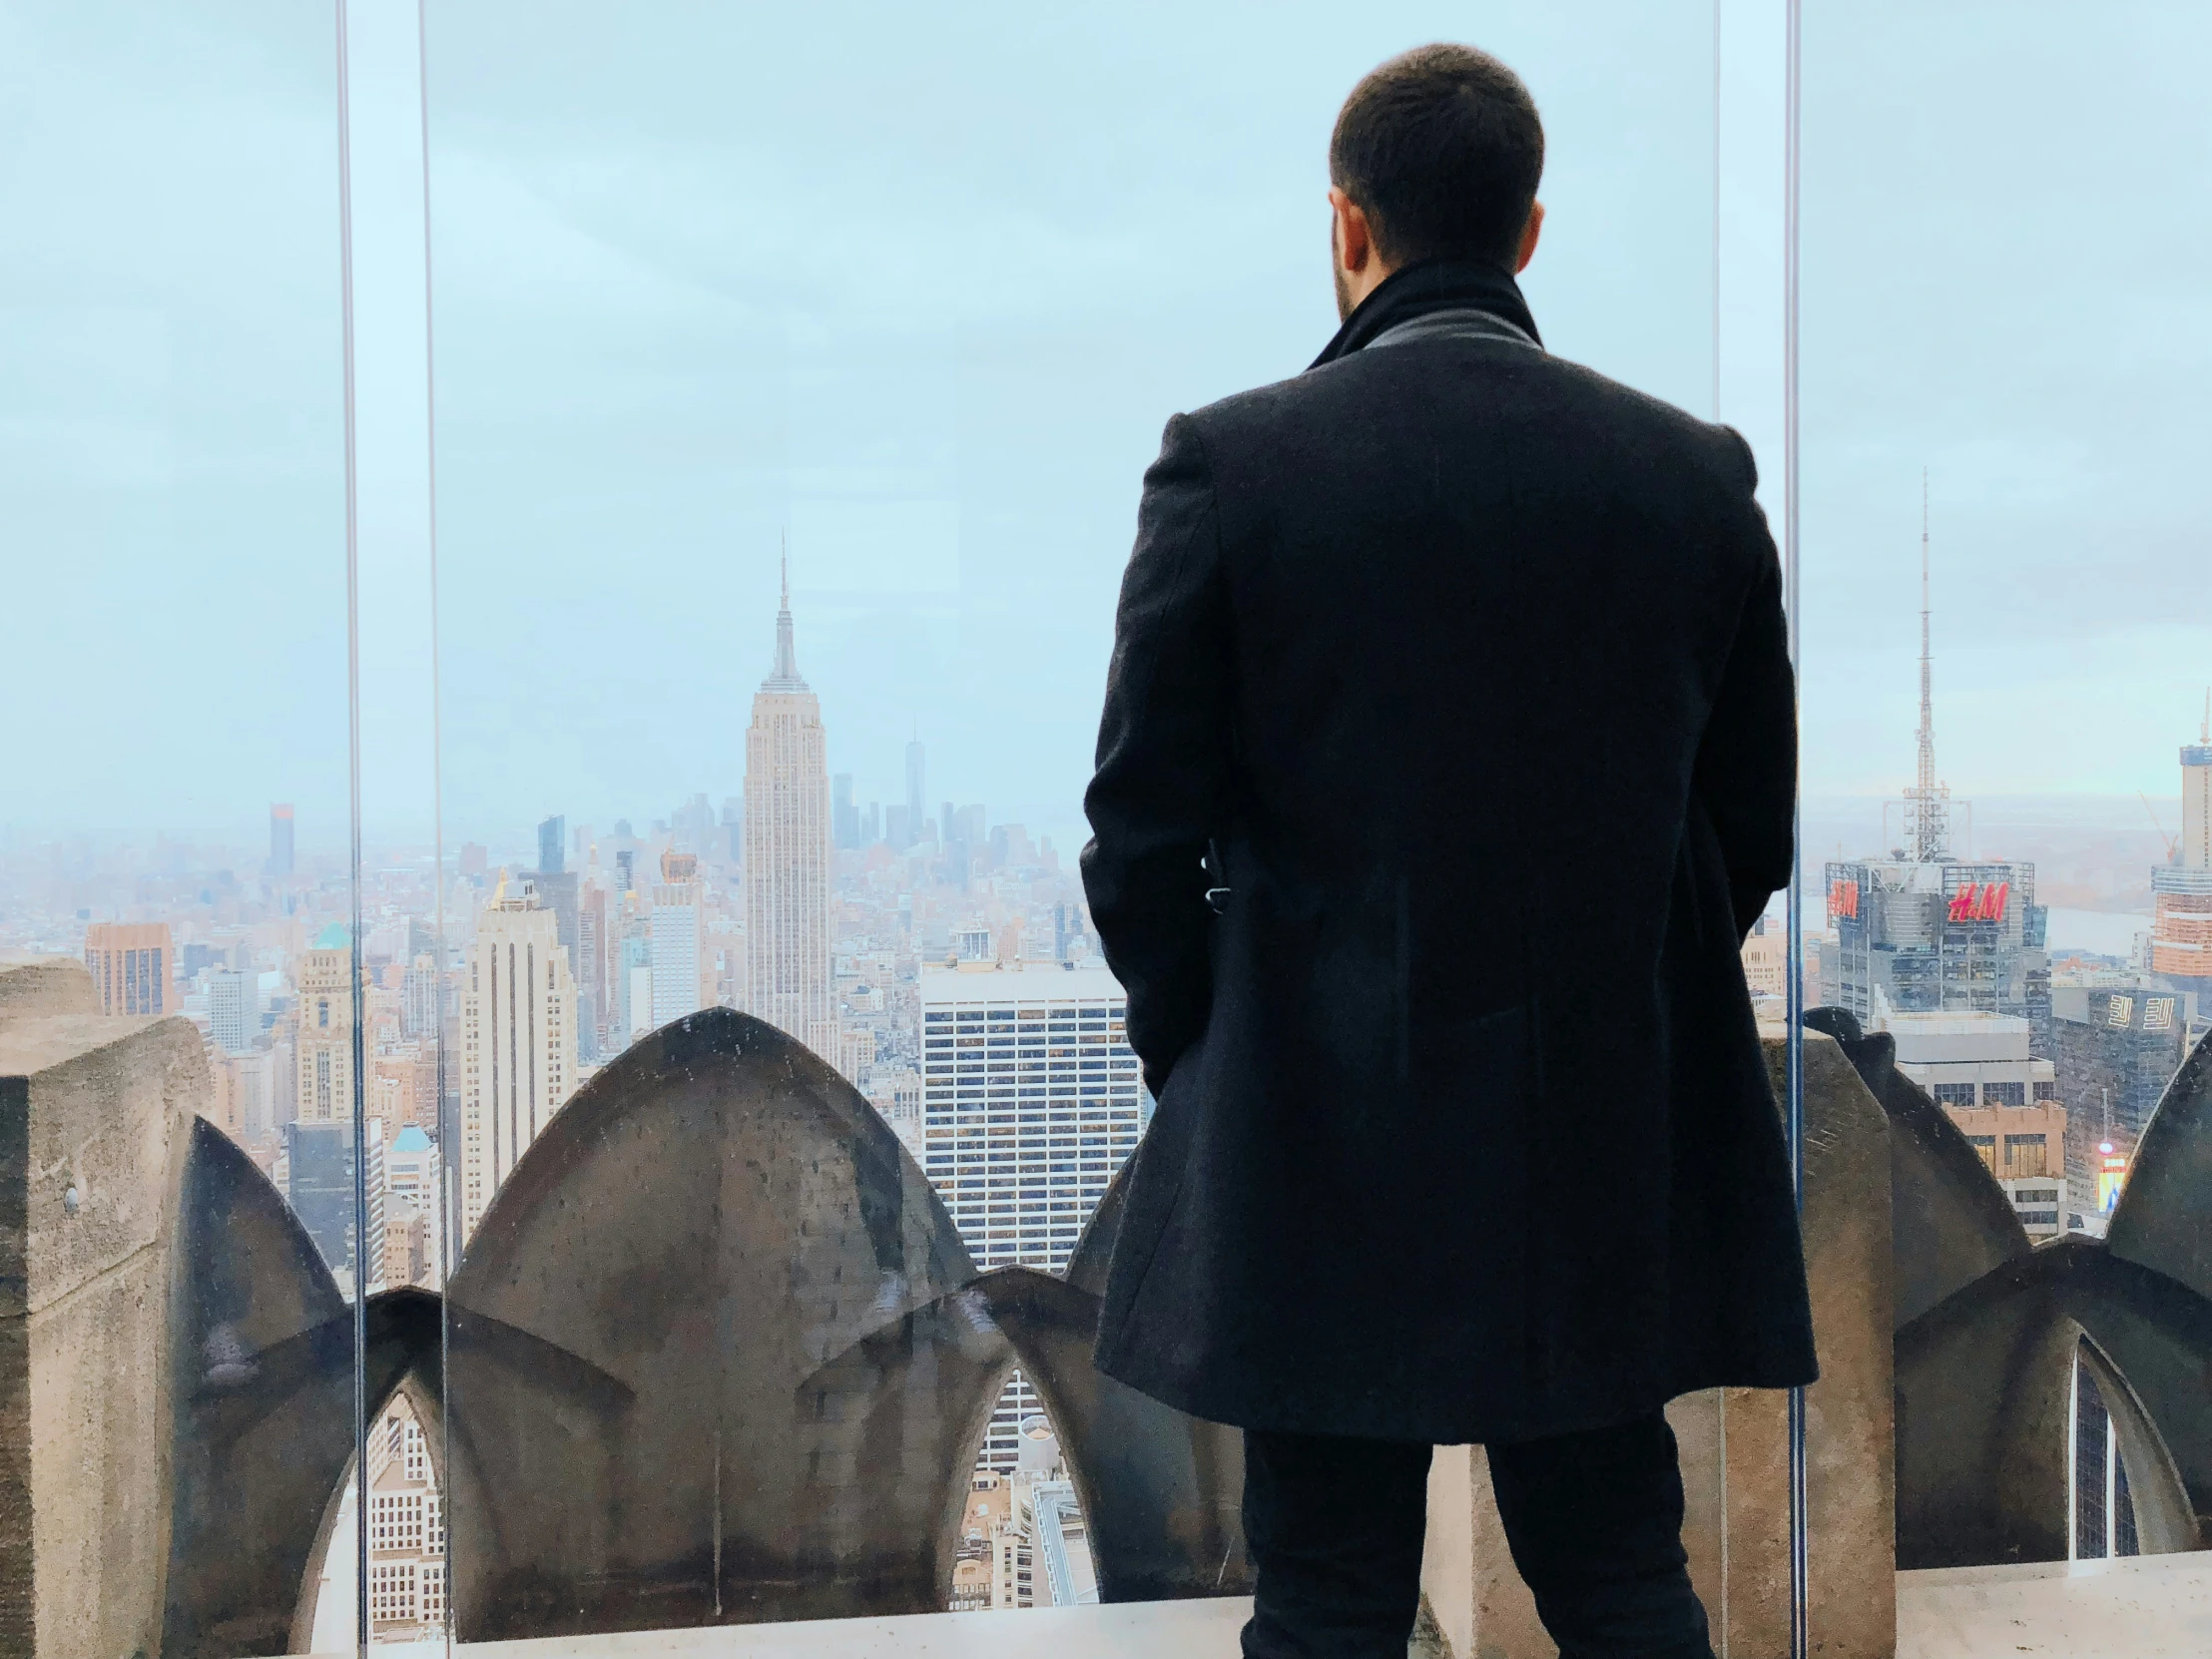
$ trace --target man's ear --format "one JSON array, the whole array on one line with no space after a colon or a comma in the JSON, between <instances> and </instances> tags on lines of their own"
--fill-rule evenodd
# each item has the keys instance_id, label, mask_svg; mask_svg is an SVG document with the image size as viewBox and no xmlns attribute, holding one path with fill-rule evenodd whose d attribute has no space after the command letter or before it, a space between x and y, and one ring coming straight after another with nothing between
<instances>
[{"instance_id":1,"label":"man's ear","mask_svg":"<svg viewBox=\"0 0 2212 1659\"><path fill-rule=\"evenodd\" d=\"M1346 273L1355 274L1363 272L1374 255L1372 234L1365 213L1341 188L1332 186L1327 194L1336 219L1335 249L1339 265Z\"/></svg>"},{"instance_id":2,"label":"man's ear","mask_svg":"<svg viewBox=\"0 0 2212 1659\"><path fill-rule=\"evenodd\" d=\"M1517 251L1514 272L1516 276L1525 270L1531 262L1539 241L1545 214L1544 208L1540 201L1532 203L1528 219L1522 231Z\"/></svg>"}]
</instances>

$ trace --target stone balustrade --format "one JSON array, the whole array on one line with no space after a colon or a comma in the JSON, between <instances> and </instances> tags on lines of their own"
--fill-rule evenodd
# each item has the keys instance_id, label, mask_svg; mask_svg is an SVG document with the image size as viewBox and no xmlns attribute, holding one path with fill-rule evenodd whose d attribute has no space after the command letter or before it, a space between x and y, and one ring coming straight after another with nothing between
<instances>
[{"instance_id":1,"label":"stone balustrade","mask_svg":"<svg viewBox=\"0 0 2212 1659\"><path fill-rule=\"evenodd\" d=\"M654 1032L583 1088L517 1164L440 1297L414 1288L371 1297L361 1367L371 1412L403 1389L427 1431L447 1505L455 1623L463 1640L925 1611L943 1605L973 1451L1007 1371L1018 1363L1040 1391L1067 1451L1108 1602L1245 1592L1239 1435L1162 1407L1096 1373L1088 1349L1121 1201L1110 1192L1062 1278L1020 1269L979 1273L929 1183L863 1100L805 1047L747 1016L714 1009ZM318 1562L352 1455L353 1313L275 1187L198 1111L211 1088L200 1037L187 1022L100 1018L81 969L44 960L0 969L0 1659L265 1654L304 1648ZM2212 1502L2212 1065L2200 1049L2168 1089L2108 1238L2030 1248L1999 1192L1949 1121L1896 1071L1886 1036L1808 1033L1806 1238L1824 1377L1807 1394L1812 1612L1825 1654L1874 1657L1894 1651L1897 1567L2064 1558L2066 1390L2080 1353L2113 1406L2145 1549L2197 1549ZM1738 1390L1678 1400L1693 1575L1737 1653L1788 1650L1787 1443L1784 1396ZM1456 1447L1436 1460L1426 1581L1429 1638L1461 1659L1549 1654L1502 1544L1478 1454Z\"/></svg>"}]
</instances>

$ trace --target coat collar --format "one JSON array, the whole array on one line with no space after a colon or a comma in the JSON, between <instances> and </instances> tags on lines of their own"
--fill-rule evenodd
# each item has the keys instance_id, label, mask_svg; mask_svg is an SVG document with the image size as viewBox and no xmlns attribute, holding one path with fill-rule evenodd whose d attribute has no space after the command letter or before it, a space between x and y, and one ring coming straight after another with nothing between
<instances>
[{"instance_id":1,"label":"coat collar","mask_svg":"<svg viewBox=\"0 0 2212 1659\"><path fill-rule=\"evenodd\" d=\"M1492 266L1441 261L1419 262L1392 274L1358 306L1311 367L1328 364L1372 344L1383 332L1427 313L1444 310L1478 310L1501 319L1540 344L1534 321L1513 277Z\"/></svg>"}]
</instances>

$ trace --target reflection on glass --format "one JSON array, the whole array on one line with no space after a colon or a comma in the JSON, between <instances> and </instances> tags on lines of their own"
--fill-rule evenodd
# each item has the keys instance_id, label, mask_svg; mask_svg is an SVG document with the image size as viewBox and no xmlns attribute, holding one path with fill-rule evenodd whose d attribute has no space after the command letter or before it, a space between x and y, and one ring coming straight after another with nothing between
<instances>
[{"instance_id":1,"label":"reflection on glass","mask_svg":"<svg viewBox=\"0 0 2212 1659\"><path fill-rule=\"evenodd\" d=\"M1223 8L1082 18L979 3L925 19L864 6L772 16L696 11L607 32L593 17L434 6L428 20L438 354L445 879L459 1239L449 1294L454 1613L462 1637L546 1633L556 1616L613 1626L1234 1591L1244 1583L1233 1435L1114 1414L1076 1339L1114 1221L1099 1209L1151 1112L1074 867L1113 606L1139 478L1168 413L1298 370L1332 330L1321 197L1327 122L1356 76L1395 48L1464 29L1449 9L1411 5L1259 32ZM1593 57L1586 27L1547 23L1489 43L1527 68L1567 133L1633 124L1653 176L1628 179L1566 158L1548 195L1562 250L1533 276L1548 338L1630 380L1702 408L1711 387L1711 14L1703 6L1636 18ZM551 1498L553 1467L578 1518L563 1530L515 1518ZM647 1450L681 1420L689 1451L665 1468ZM1698 1523L1719 1538L1718 1450Z\"/></svg>"},{"instance_id":2,"label":"reflection on glass","mask_svg":"<svg viewBox=\"0 0 2212 1659\"><path fill-rule=\"evenodd\" d=\"M1888 1039L1900 1075L1932 1110L1921 1133L1952 1172L1937 1207L1900 1187L1900 1240L1933 1215L1951 1231L1899 1271L1935 1300L1900 1312L1900 1553L1907 1567L2122 1555L2189 1547L2212 1488L2202 1391L2176 1388L2174 1355L2198 1352L2211 1287L2179 1241L2200 1226L2183 1171L2207 1131L2204 1090L2184 1061L2212 1029L2212 851L2205 842L2207 612L2174 597L2201 589L2211 511L2194 460L2208 433L2197 383L2212 347L2179 294L2200 284L2212 247L2176 202L2204 196L2203 146L2176 136L2202 119L2173 55L2200 32L2197 20L2054 4L1967 18L1879 6L1816 38L1808 53L1805 674L1806 998L1827 1030ZM2079 303L2041 251L2089 204L2115 231L2099 248L2098 329L2051 327L2053 313ZM2099 88L2095 127L2060 137L2027 87L2055 76ZM1995 1450L1965 1469L1943 1441L1984 1430ZM1876 252L1877 240L1922 251L1903 266ZM2127 1289L2144 1267L2164 1276L2153 1293ZM2140 158L2175 157L2152 181Z\"/></svg>"},{"instance_id":3,"label":"reflection on glass","mask_svg":"<svg viewBox=\"0 0 2212 1659\"><path fill-rule=\"evenodd\" d=\"M210 9L128 5L91 14L10 9L0 63L9 123L11 256L0 277L1 542L10 552L1 644L15 693L0 744L0 958L74 959L82 969L0 1009L0 1068L58 1080L72 1063L94 1067L96 1090L31 1095L29 1144L66 1149L53 1235L34 1205L30 1253L87 1270L82 1285L33 1284L43 1335L33 1342L30 1421L81 1424L82 1443L40 1445L56 1471L93 1471L85 1485L35 1484L31 1522L41 1532L37 1645L170 1653L275 1651L351 1607L347 1585L326 1582L317 1548L350 1467L355 1361L351 1303L393 1280L384 1237L354 1226L355 981L348 865L347 697L330 20L326 10L252 3ZM44 1014L87 1015L68 1042L66 1058Z\"/></svg>"}]
</instances>

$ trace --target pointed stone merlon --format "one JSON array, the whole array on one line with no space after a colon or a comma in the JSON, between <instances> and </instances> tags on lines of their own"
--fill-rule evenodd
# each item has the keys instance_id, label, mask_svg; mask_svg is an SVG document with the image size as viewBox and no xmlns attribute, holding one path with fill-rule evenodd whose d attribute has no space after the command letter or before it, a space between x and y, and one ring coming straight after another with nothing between
<instances>
[{"instance_id":1,"label":"pointed stone merlon","mask_svg":"<svg viewBox=\"0 0 2212 1659\"><path fill-rule=\"evenodd\" d=\"M182 1160L193 1114L212 1094L203 1042L189 1021L99 1016L84 966L48 958L0 964L0 1659L118 1659L160 1653L172 1406L168 1353L172 1230Z\"/></svg>"},{"instance_id":2,"label":"pointed stone merlon","mask_svg":"<svg viewBox=\"0 0 2212 1659\"><path fill-rule=\"evenodd\" d=\"M1804 1234L1821 1378L1808 1391L1811 1617L1823 1654L1839 1659L1891 1659L1897 1648L1890 1163L1886 1115L1832 1038L1808 1032L1805 1043L1807 1158ZM1685 1396L1668 1408L1680 1449L1686 1504L1683 1538L1694 1583L1708 1611L1717 1651L1763 1655L1789 1652L1790 1579L1787 1393L1730 1388ZM1510 1562L1481 1452L1467 1447L1439 1448L1432 1466L1423 1588L1441 1633L1458 1659L1556 1659L1529 1594ZM1773 1035L1766 1046L1777 1096L1784 1087L1782 1041Z\"/></svg>"}]
</instances>

